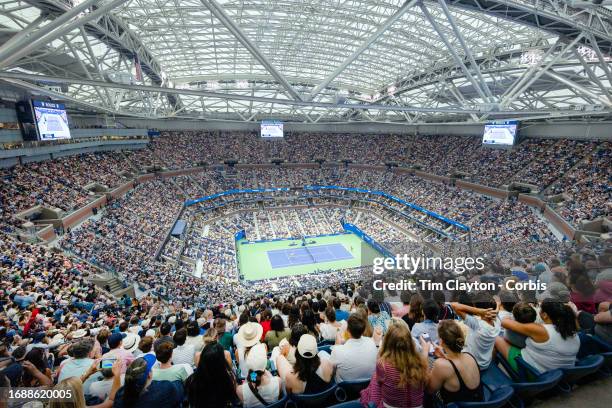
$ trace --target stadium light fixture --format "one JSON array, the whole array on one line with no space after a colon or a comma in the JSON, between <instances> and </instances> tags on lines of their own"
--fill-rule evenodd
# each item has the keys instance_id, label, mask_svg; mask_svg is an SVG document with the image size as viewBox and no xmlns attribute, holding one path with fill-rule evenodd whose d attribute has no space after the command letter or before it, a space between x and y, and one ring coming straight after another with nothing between
<instances>
[{"instance_id":1,"label":"stadium light fixture","mask_svg":"<svg viewBox=\"0 0 612 408\"><path fill-rule=\"evenodd\" d=\"M248 89L249 87L249 82L246 80L241 79L236 81L236 88L241 89Z\"/></svg>"},{"instance_id":2,"label":"stadium light fixture","mask_svg":"<svg viewBox=\"0 0 612 408\"><path fill-rule=\"evenodd\" d=\"M533 66L540 65L544 57L544 52L540 49L530 49L523 53L520 58L520 63L524 65Z\"/></svg>"},{"instance_id":3,"label":"stadium light fixture","mask_svg":"<svg viewBox=\"0 0 612 408\"><path fill-rule=\"evenodd\" d=\"M215 80L211 80L206 82L206 89L209 90L216 90L220 88L220 86L219 82Z\"/></svg>"}]
</instances>

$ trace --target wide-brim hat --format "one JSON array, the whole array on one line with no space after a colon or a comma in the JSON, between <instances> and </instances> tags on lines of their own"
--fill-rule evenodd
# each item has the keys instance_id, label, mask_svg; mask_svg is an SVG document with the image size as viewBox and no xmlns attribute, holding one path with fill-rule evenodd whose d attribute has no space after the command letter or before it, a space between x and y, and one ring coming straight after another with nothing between
<instances>
[{"instance_id":1,"label":"wide-brim hat","mask_svg":"<svg viewBox=\"0 0 612 408\"><path fill-rule=\"evenodd\" d=\"M263 334L263 328L260 324L252 322L248 322L241 326L238 332L237 337L238 341L241 346L247 347L251 347L259 342Z\"/></svg>"}]
</instances>

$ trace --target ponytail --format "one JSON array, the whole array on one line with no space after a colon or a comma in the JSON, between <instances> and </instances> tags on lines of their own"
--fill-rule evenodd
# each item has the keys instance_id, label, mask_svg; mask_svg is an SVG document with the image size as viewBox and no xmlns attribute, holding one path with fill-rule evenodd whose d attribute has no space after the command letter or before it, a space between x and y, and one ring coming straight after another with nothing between
<instances>
[{"instance_id":1,"label":"ponytail","mask_svg":"<svg viewBox=\"0 0 612 408\"><path fill-rule=\"evenodd\" d=\"M144 359L136 359L129 367L125 375L123 391L123 406L127 408L136 406L140 396L147 382L145 375L147 364Z\"/></svg>"},{"instance_id":2,"label":"ponytail","mask_svg":"<svg viewBox=\"0 0 612 408\"><path fill-rule=\"evenodd\" d=\"M256 389L261 385L263 374L264 376L264 371L258 370L257 371L249 370L248 376L247 377L247 381L254 386L255 390Z\"/></svg>"},{"instance_id":3,"label":"ponytail","mask_svg":"<svg viewBox=\"0 0 612 408\"><path fill-rule=\"evenodd\" d=\"M576 317L572 309L567 305L558 301L549 298L544 300L541 305L541 311L547 314L554 326L564 340L575 335L577 331Z\"/></svg>"}]
</instances>

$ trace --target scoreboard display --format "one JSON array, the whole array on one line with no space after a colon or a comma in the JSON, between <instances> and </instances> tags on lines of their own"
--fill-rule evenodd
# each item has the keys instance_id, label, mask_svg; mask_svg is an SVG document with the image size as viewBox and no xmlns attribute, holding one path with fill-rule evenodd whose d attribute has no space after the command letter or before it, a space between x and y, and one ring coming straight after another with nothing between
<instances>
[{"instance_id":1,"label":"scoreboard display","mask_svg":"<svg viewBox=\"0 0 612 408\"><path fill-rule=\"evenodd\" d=\"M261 138L284 138L283 122L274 120L264 120L261 123L260 132Z\"/></svg>"}]
</instances>

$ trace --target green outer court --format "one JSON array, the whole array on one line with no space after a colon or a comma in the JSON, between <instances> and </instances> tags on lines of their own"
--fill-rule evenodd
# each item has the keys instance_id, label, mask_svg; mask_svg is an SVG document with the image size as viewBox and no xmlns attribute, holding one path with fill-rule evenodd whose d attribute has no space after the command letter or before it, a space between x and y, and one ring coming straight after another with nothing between
<instances>
[{"instance_id":1,"label":"green outer court","mask_svg":"<svg viewBox=\"0 0 612 408\"><path fill-rule=\"evenodd\" d=\"M246 281L253 281L288 276L310 274L316 271L326 271L372 265L374 257L382 256L380 253L367 244L359 237L352 233L344 233L340 234L305 238L307 242L316 241L314 245L333 244L340 243L353 255L353 259L316 263L278 268L272 268L267 252L272 250L296 248L302 245L302 239L284 239L280 240L245 243L250 241L243 239L236 242L237 257L240 273ZM298 245L291 246L292 242Z\"/></svg>"}]
</instances>

